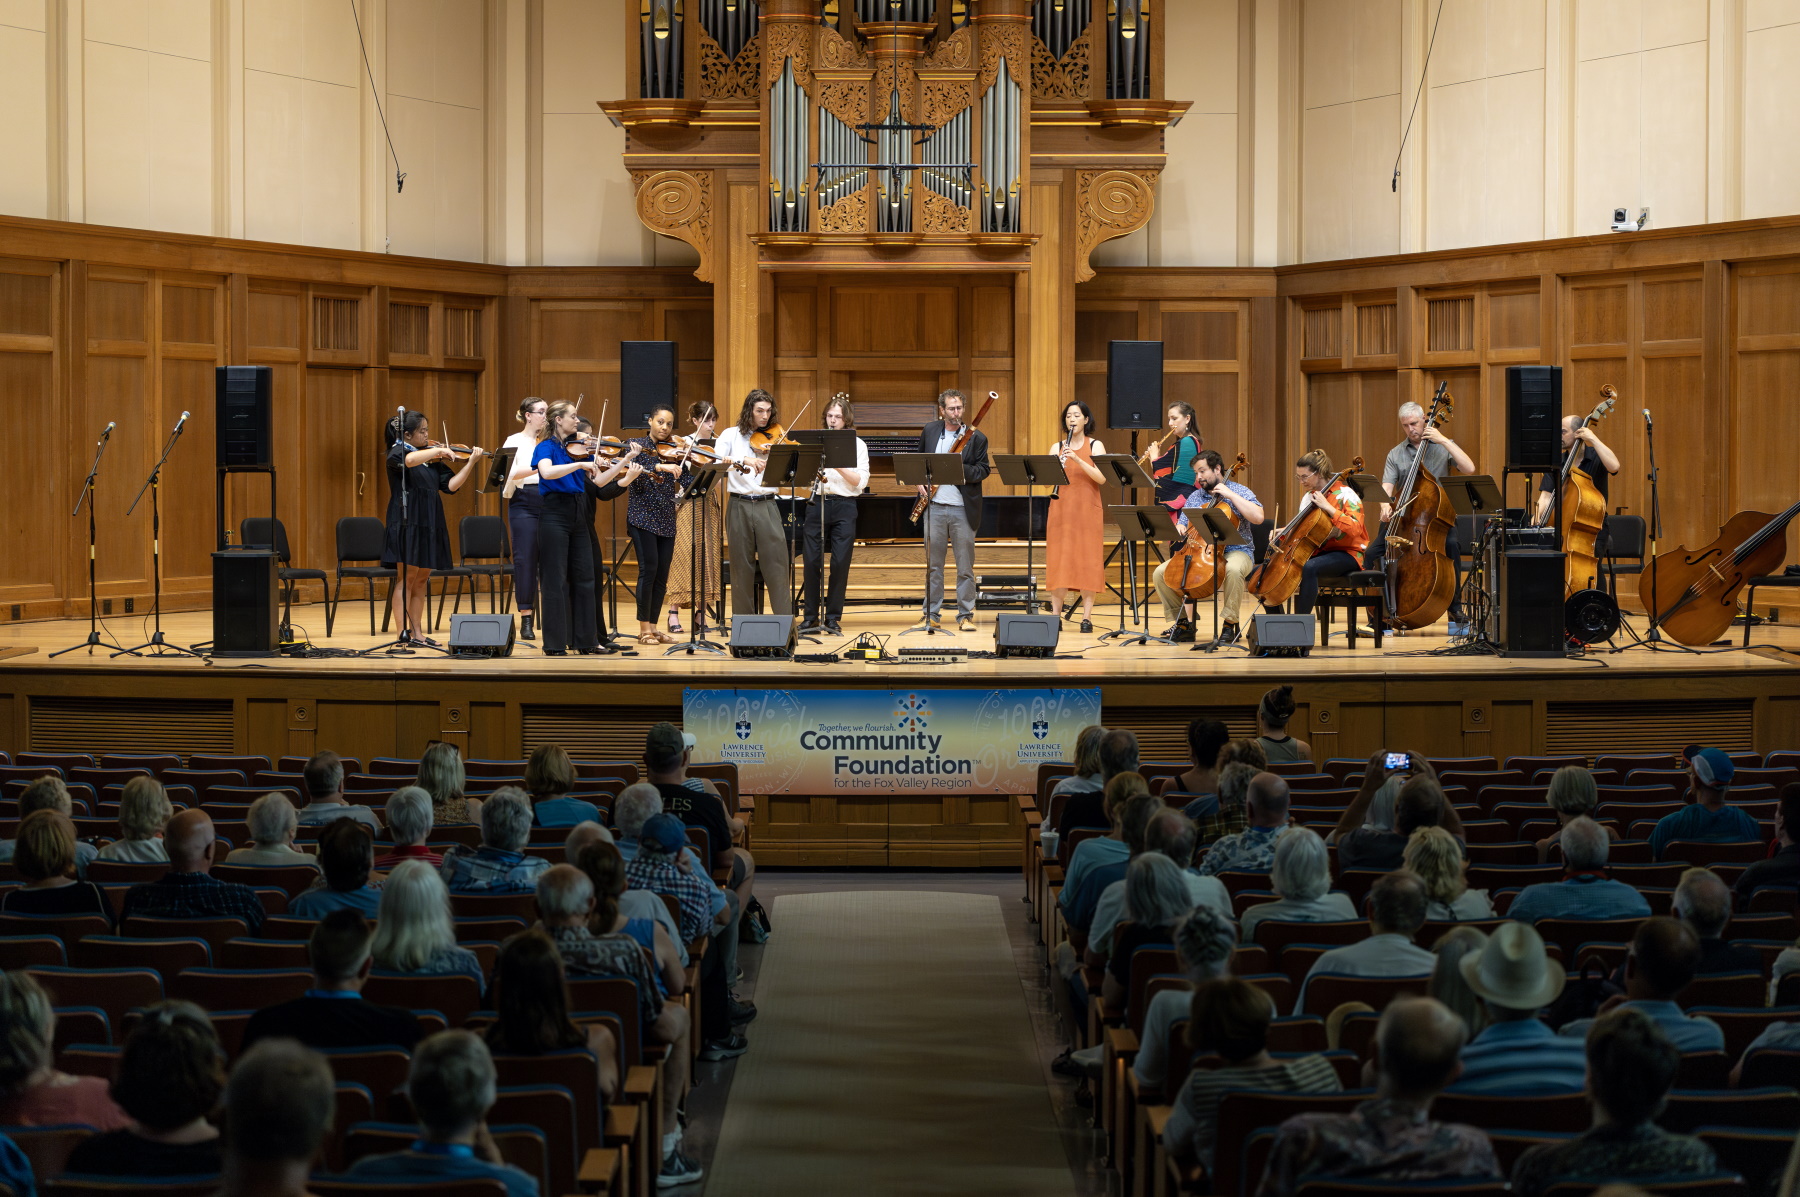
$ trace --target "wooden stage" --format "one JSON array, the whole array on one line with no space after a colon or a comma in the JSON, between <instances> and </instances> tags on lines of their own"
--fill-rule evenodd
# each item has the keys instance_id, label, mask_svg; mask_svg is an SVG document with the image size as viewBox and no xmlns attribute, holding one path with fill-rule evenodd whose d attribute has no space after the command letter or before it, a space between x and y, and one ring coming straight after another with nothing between
<instances>
[{"instance_id":1,"label":"wooden stage","mask_svg":"<svg viewBox=\"0 0 1800 1197\"><path fill-rule=\"evenodd\" d=\"M437 655L197 660L185 657L112 657L83 649L51 660L48 653L86 639L84 620L0 624L0 750L199 751L295 755L328 748L356 757L415 756L432 738L457 741L469 757L516 759L551 741L589 759L637 758L650 723L679 719L684 686L784 689L1100 687L1105 723L1138 731L1146 760L1183 760L1185 723L1206 714L1249 734L1256 701L1273 684L1293 683L1300 709L1290 730L1311 742L1318 760L1402 747L1439 755L1664 751L1692 742L1765 750L1800 747L1800 627L1757 627L1757 648L1699 655L1637 648L1570 661L1441 654L1444 627L1347 648L1340 633L1305 659L1250 658L1240 649L1205 654L1182 647L1101 642L1100 633L1117 625L1117 606L1104 606L1091 636L1066 623L1056 659L973 660L961 665L813 664L641 651L634 656L548 658L526 641L506 660L459 660ZM1016 805L1004 796L873 798L784 794L756 796L756 850L764 864L1000 866L1017 861ZM346 602L327 642L323 606L295 607L294 620L321 648L371 648L366 605ZM853 607L844 621L846 640L866 631L888 637L888 650L922 644L925 636L900 637L915 609ZM210 637L210 612L189 610L164 616L166 638L183 645ZM144 615L112 615L106 627L122 645L148 640ZM972 651L991 651L993 615L981 614L981 631L949 640Z\"/></svg>"}]
</instances>

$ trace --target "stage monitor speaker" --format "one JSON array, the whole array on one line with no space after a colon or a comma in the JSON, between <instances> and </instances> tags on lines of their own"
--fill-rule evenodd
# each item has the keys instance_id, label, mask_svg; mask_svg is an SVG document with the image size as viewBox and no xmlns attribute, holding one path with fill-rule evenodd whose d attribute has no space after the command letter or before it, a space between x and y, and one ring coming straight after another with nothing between
<instances>
[{"instance_id":1,"label":"stage monitor speaker","mask_svg":"<svg viewBox=\"0 0 1800 1197\"><path fill-rule=\"evenodd\" d=\"M1054 655L1060 635L1060 620L1056 614L1033 614L1001 613L996 616L995 635L995 652L999 658L1028 657L1046 658Z\"/></svg>"},{"instance_id":2,"label":"stage monitor speaker","mask_svg":"<svg viewBox=\"0 0 1800 1197\"><path fill-rule=\"evenodd\" d=\"M508 614L452 614L449 647L453 655L493 658L512 656L515 641L514 615Z\"/></svg>"},{"instance_id":3,"label":"stage monitor speaker","mask_svg":"<svg viewBox=\"0 0 1800 1197\"><path fill-rule=\"evenodd\" d=\"M678 386L678 343L674 341L620 341L620 417L624 428L642 428L647 426L649 413L657 407L665 405L675 411ZM677 412L678 423L682 416Z\"/></svg>"},{"instance_id":4,"label":"stage monitor speaker","mask_svg":"<svg viewBox=\"0 0 1800 1197\"><path fill-rule=\"evenodd\" d=\"M1163 341L1109 341L1107 384L1107 427L1114 429L1139 430L1160 430L1164 424L1163 381Z\"/></svg>"},{"instance_id":5,"label":"stage monitor speaker","mask_svg":"<svg viewBox=\"0 0 1800 1197\"><path fill-rule=\"evenodd\" d=\"M1506 443L1506 470L1541 472L1560 470L1562 458L1561 437L1562 407L1562 367L1530 364L1506 367L1505 378L1507 432Z\"/></svg>"},{"instance_id":6,"label":"stage monitor speaker","mask_svg":"<svg viewBox=\"0 0 1800 1197\"><path fill-rule=\"evenodd\" d=\"M758 614L739 615L735 614L731 616L729 646L732 656L743 658L786 658L792 656L796 637L796 618L792 615Z\"/></svg>"},{"instance_id":7,"label":"stage monitor speaker","mask_svg":"<svg viewBox=\"0 0 1800 1197\"><path fill-rule=\"evenodd\" d=\"M1247 640L1250 656L1277 656L1288 657L1308 655L1316 637L1315 617L1310 614L1256 614L1251 617Z\"/></svg>"},{"instance_id":8,"label":"stage monitor speaker","mask_svg":"<svg viewBox=\"0 0 1800 1197\"><path fill-rule=\"evenodd\" d=\"M215 372L216 414L216 465L221 468L272 468L272 366L219 366Z\"/></svg>"},{"instance_id":9,"label":"stage monitor speaker","mask_svg":"<svg viewBox=\"0 0 1800 1197\"><path fill-rule=\"evenodd\" d=\"M1499 610L1497 650L1502 657L1561 657L1565 655L1564 573L1565 553L1540 550L1510 550L1499 554Z\"/></svg>"},{"instance_id":10,"label":"stage monitor speaker","mask_svg":"<svg viewBox=\"0 0 1800 1197\"><path fill-rule=\"evenodd\" d=\"M234 549L213 552L213 640L211 656L273 656L278 652L277 553L261 549Z\"/></svg>"}]
</instances>

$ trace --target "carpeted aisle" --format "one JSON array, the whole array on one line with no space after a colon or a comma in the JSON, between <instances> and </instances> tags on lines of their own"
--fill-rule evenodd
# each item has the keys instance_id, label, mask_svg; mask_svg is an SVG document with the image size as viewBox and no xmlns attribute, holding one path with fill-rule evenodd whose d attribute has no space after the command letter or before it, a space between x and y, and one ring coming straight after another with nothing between
<instances>
[{"instance_id":1,"label":"carpeted aisle","mask_svg":"<svg viewBox=\"0 0 1800 1197\"><path fill-rule=\"evenodd\" d=\"M996 897L975 895L881 891L780 896L771 914L775 932L766 947L755 994L761 1015L749 1030L753 1049L739 1060L705 1191L707 1197L848 1194L864 1197L889 1194L1052 1195L1073 1192L1067 1160L1060 1144L1025 1002Z\"/></svg>"}]
</instances>

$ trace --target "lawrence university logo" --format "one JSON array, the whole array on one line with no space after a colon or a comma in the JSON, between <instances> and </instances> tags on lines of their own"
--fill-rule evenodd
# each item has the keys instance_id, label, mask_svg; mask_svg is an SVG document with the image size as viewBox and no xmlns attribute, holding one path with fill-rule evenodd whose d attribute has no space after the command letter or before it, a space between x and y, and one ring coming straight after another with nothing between
<instances>
[{"instance_id":1,"label":"lawrence university logo","mask_svg":"<svg viewBox=\"0 0 1800 1197\"><path fill-rule=\"evenodd\" d=\"M752 724L750 720L746 718L739 718L735 724L735 731L737 738L741 741L747 741L752 733Z\"/></svg>"},{"instance_id":2,"label":"lawrence university logo","mask_svg":"<svg viewBox=\"0 0 1800 1197\"><path fill-rule=\"evenodd\" d=\"M1047 736L1049 729L1049 723L1047 719L1040 717L1033 721L1031 728L1034 738L1041 741Z\"/></svg>"}]
</instances>

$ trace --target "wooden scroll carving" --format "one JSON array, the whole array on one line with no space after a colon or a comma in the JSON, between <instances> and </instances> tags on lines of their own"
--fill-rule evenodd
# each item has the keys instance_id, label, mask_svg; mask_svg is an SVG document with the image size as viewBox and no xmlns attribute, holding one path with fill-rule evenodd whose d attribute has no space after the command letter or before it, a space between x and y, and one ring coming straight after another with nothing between
<instances>
[{"instance_id":1,"label":"wooden scroll carving","mask_svg":"<svg viewBox=\"0 0 1800 1197\"><path fill-rule=\"evenodd\" d=\"M637 212L643 224L654 232L678 238L690 244L698 253L701 262L693 274L702 282L713 282L712 232L712 176L710 171L631 171L636 187Z\"/></svg>"},{"instance_id":2,"label":"wooden scroll carving","mask_svg":"<svg viewBox=\"0 0 1800 1197\"><path fill-rule=\"evenodd\" d=\"M1084 170L1076 172L1077 241L1075 250L1076 282L1085 282L1096 275L1089 262L1090 253L1100 242L1137 231L1147 223L1154 207L1154 185L1158 172L1150 170Z\"/></svg>"}]
</instances>

